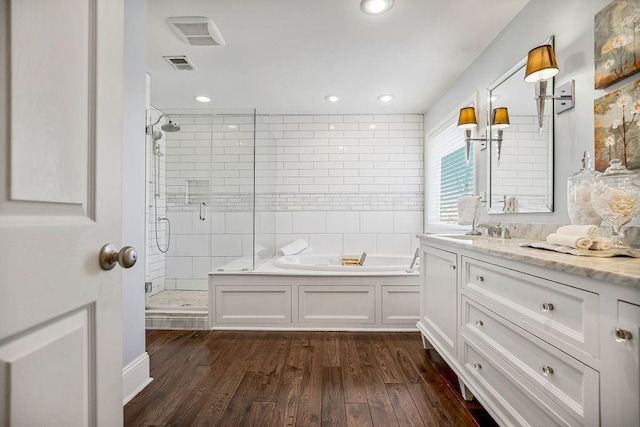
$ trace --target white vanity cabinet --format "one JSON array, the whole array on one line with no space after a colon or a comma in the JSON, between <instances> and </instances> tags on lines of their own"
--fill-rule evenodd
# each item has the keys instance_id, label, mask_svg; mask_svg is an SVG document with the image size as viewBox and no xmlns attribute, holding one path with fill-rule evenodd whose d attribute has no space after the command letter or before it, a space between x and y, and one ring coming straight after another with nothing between
<instances>
[{"instance_id":1,"label":"white vanity cabinet","mask_svg":"<svg viewBox=\"0 0 640 427\"><path fill-rule=\"evenodd\" d=\"M533 252L519 247L516 242L482 239L467 242L428 235L421 238L422 267L420 328L426 348L430 345L438 351L458 375L465 397L475 396L501 425L536 425L640 427L640 259L625 259L584 261L565 255Z\"/></svg>"},{"instance_id":2,"label":"white vanity cabinet","mask_svg":"<svg viewBox=\"0 0 640 427\"><path fill-rule=\"evenodd\" d=\"M420 305L420 320L418 326L421 330L428 331L429 340L446 360L450 362L456 359L457 351L457 328L458 324L457 315L457 254L432 247L424 246L421 250L421 282Z\"/></svg>"}]
</instances>

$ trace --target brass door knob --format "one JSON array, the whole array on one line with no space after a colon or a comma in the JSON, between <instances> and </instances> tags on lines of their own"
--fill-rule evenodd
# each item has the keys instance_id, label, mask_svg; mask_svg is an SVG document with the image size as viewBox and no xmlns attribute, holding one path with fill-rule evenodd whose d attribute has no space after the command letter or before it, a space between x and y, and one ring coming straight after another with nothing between
<instances>
[{"instance_id":1,"label":"brass door knob","mask_svg":"<svg viewBox=\"0 0 640 427\"><path fill-rule=\"evenodd\" d=\"M110 270L114 268L117 263L124 268L131 268L137 262L137 254L136 249L130 246L123 247L119 252L113 244L107 244L101 249L99 257L100 266L104 270Z\"/></svg>"}]
</instances>

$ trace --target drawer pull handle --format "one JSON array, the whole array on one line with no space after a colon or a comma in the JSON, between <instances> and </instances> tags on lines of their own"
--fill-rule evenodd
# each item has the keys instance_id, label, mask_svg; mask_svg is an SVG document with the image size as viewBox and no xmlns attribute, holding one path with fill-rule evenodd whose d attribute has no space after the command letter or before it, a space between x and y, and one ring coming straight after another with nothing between
<instances>
[{"instance_id":1,"label":"drawer pull handle","mask_svg":"<svg viewBox=\"0 0 640 427\"><path fill-rule=\"evenodd\" d=\"M476 320L475 323L475 325L479 327L483 326L483 321L481 320Z\"/></svg>"},{"instance_id":2,"label":"drawer pull handle","mask_svg":"<svg viewBox=\"0 0 640 427\"><path fill-rule=\"evenodd\" d=\"M542 372L544 376L548 376L553 374L554 372L553 368L549 366L545 365L543 366L542 367Z\"/></svg>"},{"instance_id":3,"label":"drawer pull handle","mask_svg":"<svg viewBox=\"0 0 640 427\"><path fill-rule=\"evenodd\" d=\"M541 305L542 309L544 312L553 311L554 309L554 305L551 303L542 303Z\"/></svg>"},{"instance_id":4,"label":"drawer pull handle","mask_svg":"<svg viewBox=\"0 0 640 427\"><path fill-rule=\"evenodd\" d=\"M480 275L476 275L476 280L479 282L484 282L484 277Z\"/></svg>"},{"instance_id":5,"label":"drawer pull handle","mask_svg":"<svg viewBox=\"0 0 640 427\"><path fill-rule=\"evenodd\" d=\"M616 342L625 342L632 339L632 333L617 327L613 330Z\"/></svg>"},{"instance_id":6,"label":"drawer pull handle","mask_svg":"<svg viewBox=\"0 0 640 427\"><path fill-rule=\"evenodd\" d=\"M456 268L456 266L452 264L449 266L450 269L455 270Z\"/></svg>"},{"instance_id":7,"label":"drawer pull handle","mask_svg":"<svg viewBox=\"0 0 640 427\"><path fill-rule=\"evenodd\" d=\"M477 363L473 363L473 365L474 369L479 370L482 368L481 364L476 362Z\"/></svg>"}]
</instances>

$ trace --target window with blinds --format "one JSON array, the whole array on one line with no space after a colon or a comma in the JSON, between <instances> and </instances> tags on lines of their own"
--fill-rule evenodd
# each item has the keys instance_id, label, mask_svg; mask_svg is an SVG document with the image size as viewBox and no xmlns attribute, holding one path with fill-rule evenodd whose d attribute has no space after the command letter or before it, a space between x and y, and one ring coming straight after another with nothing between
<instances>
[{"instance_id":1,"label":"window with blinds","mask_svg":"<svg viewBox=\"0 0 640 427\"><path fill-rule=\"evenodd\" d=\"M457 116L454 116L433 133L432 137L428 139L426 150L427 156L426 174L427 202L427 225L456 225L458 220L457 199L462 196L474 194L474 173L473 144L470 151L470 160L468 166L465 157L465 142L463 132L457 128Z\"/></svg>"}]
</instances>

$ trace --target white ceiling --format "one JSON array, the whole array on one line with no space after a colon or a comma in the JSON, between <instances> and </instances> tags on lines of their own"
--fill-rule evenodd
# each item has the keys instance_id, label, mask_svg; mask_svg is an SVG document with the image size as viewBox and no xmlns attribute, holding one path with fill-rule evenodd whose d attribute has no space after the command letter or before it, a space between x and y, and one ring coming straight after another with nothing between
<instances>
[{"instance_id":1,"label":"white ceiling","mask_svg":"<svg viewBox=\"0 0 640 427\"><path fill-rule=\"evenodd\" d=\"M158 108L257 108L259 113L321 114L340 113L406 113L426 111L489 44L506 24L521 10L528 0L396 0L392 9L384 15L372 16L361 13L358 0L149 0L148 5L148 70L151 75L151 103ZM226 42L226 46L216 47L189 46L180 41L165 22L169 16L205 16L213 19ZM163 59L163 55L186 55L197 67L198 71L176 71ZM375 100L382 93L395 93L396 99L386 105ZM200 104L193 99L197 95L207 95L214 101L210 104ZM337 94L342 99L334 105L324 100L326 94Z\"/></svg>"}]
</instances>

